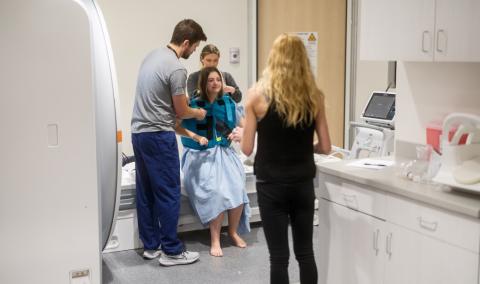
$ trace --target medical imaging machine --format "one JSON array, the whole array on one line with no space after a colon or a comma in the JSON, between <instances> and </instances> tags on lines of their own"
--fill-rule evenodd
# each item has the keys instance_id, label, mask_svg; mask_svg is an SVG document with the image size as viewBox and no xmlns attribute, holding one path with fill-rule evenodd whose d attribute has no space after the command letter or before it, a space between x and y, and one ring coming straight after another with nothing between
<instances>
[{"instance_id":1,"label":"medical imaging machine","mask_svg":"<svg viewBox=\"0 0 480 284\"><path fill-rule=\"evenodd\" d=\"M337 147L333 147L334 154L339 153L344 159L351 159L371 157L386 156L390 155L393 151L394 145L394 133L395 103L396 93L388 92L375 91L371 95L363 111L359 122L350 122L350 126L355 130L355 137L350 151L346 150Z\"/></svg>"},{"instance_id":2,"label":"medical imaging machine","mask_svg":"<svg viewBox=\"0 0 480 284\"><path fill-rule=\"evenodd\" d=\"M1 151L0 232L0 283L96 283L101 283L102 252L112 231L119 201L121 134L117 128L118 114L116 81L109 39L101 12L94 0L1 0L0 5L0 120L2 133L0 145Z\"/></svg>"}]
</instances>

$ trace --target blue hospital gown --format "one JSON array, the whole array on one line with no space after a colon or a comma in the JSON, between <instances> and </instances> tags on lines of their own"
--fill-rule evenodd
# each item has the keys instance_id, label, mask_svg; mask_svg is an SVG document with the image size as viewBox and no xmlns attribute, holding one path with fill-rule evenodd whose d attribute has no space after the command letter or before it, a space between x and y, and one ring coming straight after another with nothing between
<instances>
[{"instance_id":1,"label":"blue hospital gown","mask_svg":"<svg viewBox=\"0 0 480 284\"><path fill-rule=\"evenodd\" d=\"M250 217L250 208L245 186L245 173L242 162L232 147L217 146L202 150L197 150L185 147L183 153L181 166L183 173L183 182L184 188L188 195L191 205L203 225L207 225L221 213L229 209L233 209L244 203L244 207L239 224L238 233L242 234L250 231L249 219Z\"/></svg>"}]
</instances>

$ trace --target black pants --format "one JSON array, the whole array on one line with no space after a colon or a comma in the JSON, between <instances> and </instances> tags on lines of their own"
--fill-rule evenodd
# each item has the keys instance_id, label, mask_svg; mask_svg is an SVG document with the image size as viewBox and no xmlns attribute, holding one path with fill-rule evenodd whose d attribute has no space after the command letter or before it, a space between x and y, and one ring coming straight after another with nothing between
<instances>
[{"instance_id":1,"label":"black pants","mask_svg":"<svg viewBox=\"0 0 480 284\"><path fill-rule=\"evenodd\" d=\"M278 284L289 283L288 271L289 257L288 232L288 225L290 220L292 229L294 252L300 268L300 280L302 284L317 283L318 280L317 269L314 256L312 239L313 235L313 220L315 195L313 187L313 179L306 182L294 184L280 184L264 182L256 182L258 201L262 223L270 255L270 283Z\"/></svg>"}]
</instances>

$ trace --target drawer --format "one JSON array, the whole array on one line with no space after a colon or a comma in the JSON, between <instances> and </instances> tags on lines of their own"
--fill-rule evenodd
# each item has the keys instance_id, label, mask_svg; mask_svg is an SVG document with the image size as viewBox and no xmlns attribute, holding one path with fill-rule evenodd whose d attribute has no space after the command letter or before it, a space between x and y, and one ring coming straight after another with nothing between
<instances>
[{"instance_id":1,"label":"drawer","mask_svg":"<svg viewBox=\"0 0 480 284\"><path fill-rule=\"evenodd\" d=\"M368 187L359 185L334 176L322 174L319 177L319 196L323 198L357 211L358 211L383 219L385 218L385 195L382 193Z\"/></svg>"},{"instance_id":2,"label":"drawer","mask_svg":"<svg viewBox=\"0 0 480 284\"><path fill-rule=\"evenodd\" d=\"M420 207L418 203L395 195L388 195L386 202L386 220L391 223L396 224L409 229L414 229L418 227L418 222L417 218L419 217Z\"/></svg>"},{"instance_id":3,"label":"drawer","mask_svg":"<svg viewBox=\"0 0 480 284\"><path fill-rule=\"evenodd\" d=\"M429 205L406 199L399 196L389 195L387 198L387 221L407 228L418 232L425 236L429 236L434 238L468 250L477 253L479 252L480 238L480 224L478 220L473 218L444 210L439 208L435 208Z\"/></svg>"},{"instance_id":4,"label":"drawer","mask_svg":"<svg viewBox=\"0 0 480 284\"><path fill-rule=\"evenodd\" d=\"M339 203L342 199L342 180L339 178L334 176L326 175L322 173L317 174L318 186L318 197L320 197L332 201Z\"/></svg>"}]
</instances>

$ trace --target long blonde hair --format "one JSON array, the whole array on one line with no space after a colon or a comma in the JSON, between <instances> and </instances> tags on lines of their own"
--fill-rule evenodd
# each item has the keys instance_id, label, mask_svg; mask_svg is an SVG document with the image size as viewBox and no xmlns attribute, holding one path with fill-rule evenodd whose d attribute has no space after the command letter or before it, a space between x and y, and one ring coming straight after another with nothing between
<instances>
[{"instance_id":1,"label":"long blonde hair","mask_svg":"<svg viewBox=\"0 0 480 284\"><path fill-rule=\"evenodd\" d=\"M267 65L259 82L259 85L268 99L270 103L274 103L276 110L285 121L287 126L310 125L315 119L318 112L324 110L323 101L324 97L321 91L317 87L313 76L305 47L301 39L296 36L286 34L282 34L275 40L267 61Z\"/></svg>"}]
</instances>

